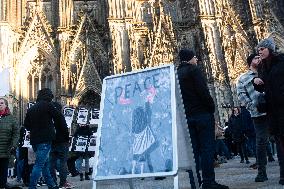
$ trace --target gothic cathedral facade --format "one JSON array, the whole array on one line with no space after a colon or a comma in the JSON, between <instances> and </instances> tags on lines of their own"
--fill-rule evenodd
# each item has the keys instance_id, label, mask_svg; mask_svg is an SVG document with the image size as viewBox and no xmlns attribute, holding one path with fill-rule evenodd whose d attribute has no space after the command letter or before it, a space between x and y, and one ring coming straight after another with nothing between
<instances>
[{"instance_id":1,"label":"gothic cathedral facade","mask_svg":"<svg viewBox=\"0 0 284 189\"><path fill-rule=\"evenodd\" d=\"M258 41L267 37L273 37L279 51L284 51L284 0L250 0L246 1L238 0L0 0L0 73L6 71L8 74L7 78L2 78L0 82L8 82L8 88L4 93L10 101L14 113L22 120L26 110L27 102L35 101L37 91L47 86L63 104L76 106L85 105L99 108L102 80L105 76L171 63L179 64L177 53L180 49L185 47L194 48L200 60L202 68L207 77L211 93L217 105L216 115L221 122L227 119L229 112L229 106L239 105L235 94L235 82L238 76L247 69L246 62L246 56L253 51Z\"/></svg>"}]
</instances>

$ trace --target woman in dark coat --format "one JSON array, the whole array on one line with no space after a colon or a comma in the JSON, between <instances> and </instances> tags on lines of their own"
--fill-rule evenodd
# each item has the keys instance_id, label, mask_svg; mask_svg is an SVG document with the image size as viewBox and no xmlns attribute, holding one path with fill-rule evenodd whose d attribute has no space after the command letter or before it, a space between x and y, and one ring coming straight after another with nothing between
<instances>
[{"instance_id":1,"label":"woman in dark coat","mask_svg":"<svg viewBox=\"0 0 284 189\"><path fill-rule=\"evenodd\" d=\"M240 110L236 107L234 107L232 111L233 111L231 116L229 119L229 127L232 133L232 137L233 141L235 144L240 155L241 159L240 163L244 163L244 159L245 159L247 164L249 164L250 163L248 159L247 151L246 146L246 141L245 130L243 125L242 120L240 116Z\"/></svg>"},{"instance_id":2,"label":"woman in dark coat","mask_svg":"<svg viewBox=\"0 0 284 189\"><path fill-rule=\"evenodd\" d=\"M6 188L6 187L8 168L9 157L15 152L18 143L19 135L19 127L15 119L10 113L10 111L8 107L8 102L5 98L0 98L0 188Z\"/></svg>"},{"instance_id":3,"label":"woman in dark coat","mask_svg":"<svg viewBox=\"0 0 284 189\"><path fill-rule=\"evenodd\" d=\"M277 151L278 160L280 168L280 177L279 184L284 185L284 55L275 53L275 46L274 42L272 38L268 38L259 42L257 49L262 60L262 61L258 68L259 78L254 78L255 89L261 92L265 91L266 108L267 116L269 120L269 126L271 134L275 136Z\"/></svg>"}]
</instances>

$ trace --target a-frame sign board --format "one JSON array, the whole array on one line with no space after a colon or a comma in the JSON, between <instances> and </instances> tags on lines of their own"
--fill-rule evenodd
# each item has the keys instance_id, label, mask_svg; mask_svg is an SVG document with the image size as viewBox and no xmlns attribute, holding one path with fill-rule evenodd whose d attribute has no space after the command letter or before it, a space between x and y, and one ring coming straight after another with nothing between
<instances>
[{"instance_id":1,"label":"a-frame sign board","mask_svg":"<svg viewBox=\"0 0 284 189\"><path fill-rule=\"evenodd\" d=\"M197 185L197 180L195 168L195 163L190 139L187 128L187 124L178 82L174 65L165 65L157 67L108 77L104 79L101 102L100 120L97 135L97 144L93 176L94 180L92 188L96 189L98 182L105 180L110 180L125 179L129 180L130 188L135 188L132 184L132 179L139 178L163 176L168 177L174 177L174 188L179 189L179 171L192 170L194 177L195 185Z\"/></svg>"}]
</instances>

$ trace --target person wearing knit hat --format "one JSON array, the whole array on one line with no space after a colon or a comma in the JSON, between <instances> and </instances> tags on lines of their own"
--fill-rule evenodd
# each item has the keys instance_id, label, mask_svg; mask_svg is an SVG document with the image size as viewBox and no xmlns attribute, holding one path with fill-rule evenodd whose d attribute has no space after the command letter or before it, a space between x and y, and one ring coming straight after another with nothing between
<instances>
[{"instance_id":1,"label":"person wearing knit hat","mask_svg":"<svg viewBox=\"0 0 284 189\"><path fill-rule=\"evenodd\" d=\"M283 128L284 122L284 76L284 55L275 52L275 46L273 41L269 39L265 39L258 44L257 49L259 54L261 58L261 63L258 67L259 76L252 81L255 85L255 89L265 93L266 106L267 114L269 122L269 130L271 134L275 136L276 145L278 160L280 168L280 177L279 184L284 185L284 126Z\"/></svg>"},{"instance_id":2,"label":"person wearing knit hat","mask_svg":"<svg viewBox=\"0 0 284 189\"><path fill-rule=\"evenodd\" d=\"M253 139L256 141L256 157L258 172L255 178L255 182L263 182L268 180L266 171L267 159L267 152L266 147L268 143L268 136L269 136L267 120L266 113L260 112L257 106L258 98L260 94L255 88L252 82L254 78L258 77L257 68L261 61L259 56L256 54L252 54L247 57L247 62L249 66L249 70L241 75L238 79L236 86L238 98L241 104L245 105L251 116L255 130L256 138Z\"/></svg>"},{"instance_id":3,"label":"person wearing knit hat","mask_svg":"<svg viewBox=\"0 0 284 189\"><path fill-rule=\"evenodd\" d=\"M187 49L183 49L179 52L179 56L181 63L177 70L178 78L180 86L185 112L186 117L188 124L188 128L191 138L194 155L196 163L196 170L199 183L200 185L202 183L202 189L229 189L229 187L224 185L218 184L215 180L214 164L215 144L215 122L214 117L215 105L213 99L210 94L205 78L202 72L197 65L197 59L193 50ZM193 186L194 180L192 174L190 174L190 179L192 184L192 188L196 188ZM201 169L202 171L202 182L199 171Z\"/></svg>"},{"instance_id":4,"label":"person wearing knit hat","mask_svg":"<svg viewBox=\"0 0 284 189\"><path fill-rule=\"evenodd\" d=\"M273 38L267 38L262 40L258 43L257 48L258 49L262 47L270 49L272 52L275 52L276 45L275 44Z\"/></svg>"}]
</instances>

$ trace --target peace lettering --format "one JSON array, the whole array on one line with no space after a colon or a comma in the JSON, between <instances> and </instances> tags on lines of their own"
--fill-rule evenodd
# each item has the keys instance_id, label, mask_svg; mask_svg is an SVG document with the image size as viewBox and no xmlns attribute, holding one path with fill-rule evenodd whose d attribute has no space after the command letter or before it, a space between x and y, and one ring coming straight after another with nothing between
<instances>
[{"instance_id":1,"label":"peace lettering","mask_svg":"<svg viewBox=\"0 0 284 189\"><path fill-rule=\"evenodd\" d=\"M135 81L132 83L127 83L123 86L119 86L115 88L115 103L117 104L120 98L127 99L129 99L133 97L136 93L140 94L142 92L151 88L151 87L158 88L159 88L159 73L156 73L151 76L147 76L142 83L137 82L139 81Z\"/></svg>"}]
</instances>

